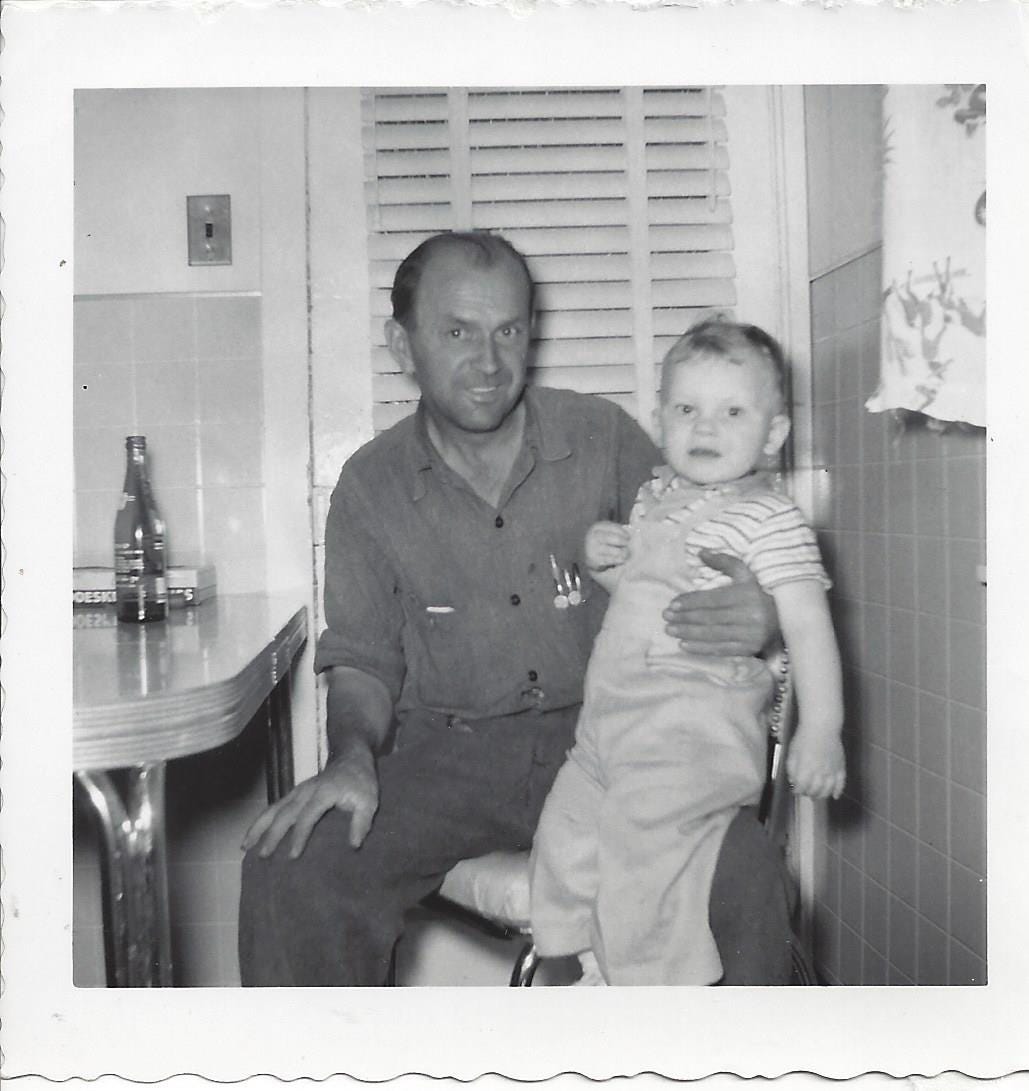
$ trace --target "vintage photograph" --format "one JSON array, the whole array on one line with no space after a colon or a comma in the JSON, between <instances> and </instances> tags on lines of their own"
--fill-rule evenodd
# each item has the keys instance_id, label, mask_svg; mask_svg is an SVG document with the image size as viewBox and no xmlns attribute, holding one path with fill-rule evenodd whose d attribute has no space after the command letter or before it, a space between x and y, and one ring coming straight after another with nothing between
<instances>
[{"instance_id":1,"label":"vintage photograph","mask_svg":"<svg viewBox=\"0 0 1029 1091\"><path fill-rule=\"evenodd\" d=\"M282 67L247 79L242 68L67 78L60 302L55 382L66 505L53 598L63 612L48 722L52 768L34 801L13 792L14 813L53 800L55 862L42 886L23 885L15 851L16 909L53 889L55 944L37 948L62 984L49 1003L76 1059L99 1027L144 1005L149 1029L119 1056L73 1074L362 1075L695 1074L930 1070L921 1030L879 1055L856 1044L822 1062L834 1034L882 1045L908 1009L918 1024L951 1012L965 1051L1016 975L1007 911L1022 896L1002 853L1017 825L998 758L995 653L997 544L995 417L996 310L1010 335L1010 293L988 265L986 190L1012 205L990 133L1014 117L1008 79L980 65L796 69L671 64L484 72L482 64L316 70L279 58ZM262 1036L257 1055L181 1066L151 1039L164 1019L216 1055L220 1017ZM732 1026L759 1026L772 1014L834 1031L767 1043L737 1056ZM665 1028L717 1026L680 1059ZM542 1043L530 1061L499 1028L509 1019ZM375 1027L409 1027L408 1041L383 1050ZM312 1036L303 1060L272 1027ZM229 39L233 10L206 31ZM350 1054L328 1046L341 1019Z\"/></svg>"},{"instance_id":2,"label":"vintage photograph","mask_svg":"<svg viewBox=\"0 0 1029 1091\"><path fill-rule=\"evenodd\" d=\"M83 812L76 828L75 977L76 985L437 985L531 983L536 956L577 956L594 984L981 985L987 980L985 778L985 85L82 90L75 98L75 769ZM435 895L439 884L463 911L450 927ZM480 940L469 911L500 927L496 942ZM702 563L702 548L742 562Z\"/></svg>"}]
</instances>

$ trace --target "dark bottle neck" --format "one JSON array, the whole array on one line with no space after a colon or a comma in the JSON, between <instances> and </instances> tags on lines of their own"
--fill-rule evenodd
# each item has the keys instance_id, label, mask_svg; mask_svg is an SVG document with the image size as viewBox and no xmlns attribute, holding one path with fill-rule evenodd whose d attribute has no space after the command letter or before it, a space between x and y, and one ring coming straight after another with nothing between
<instances>
[{"instance_id":1,"label":"dark bottle neck","mask_svg":"<svg viewBox=\"0 0 1029 1091\"><path fill-rule=\"evenodd\" d=\"M140 486L147 483L146 445L144 437L129 437L126 441L126 470L124 490L127 494L134 496L138 495Z\"/></svg>"}]
</instances>

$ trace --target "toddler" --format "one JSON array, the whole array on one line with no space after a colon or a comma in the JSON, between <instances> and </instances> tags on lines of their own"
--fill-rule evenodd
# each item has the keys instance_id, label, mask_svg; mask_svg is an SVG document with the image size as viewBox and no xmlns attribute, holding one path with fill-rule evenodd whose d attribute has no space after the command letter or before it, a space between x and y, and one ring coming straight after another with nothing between
<instances>
[{"instance_id":1,"label":"toddler","mask_svg":"<svg viewBox=\"0 0 1029 1091\"><path fill-rule=\"evenodd\" d=\"M798 510L757 467L780 450L790 429L784 401L784 364L778 344L759 328L718 319L699 323L675 344L663 362L658 429L666 463L639 492L627 527L600 521L587 532L584 558L593 578L613 594L589 663L575 743L545 803L532 853L532 929L542 955L580 954L586 974L599 972L598 984L712 984L723 972L708 924L709 893L722 839L738 808L758 802L766 777L766 715L775 686L761 658L692 656L664 631L663 610L678 593L712 586L728 578L702 565L698 551L711 550L740 557L775 601L795 680L800 719L787 756L787 774L797 793L838 798L844 784L840 663L825 592L829 586L814 537Z\"/></svg>"}]
</instances>

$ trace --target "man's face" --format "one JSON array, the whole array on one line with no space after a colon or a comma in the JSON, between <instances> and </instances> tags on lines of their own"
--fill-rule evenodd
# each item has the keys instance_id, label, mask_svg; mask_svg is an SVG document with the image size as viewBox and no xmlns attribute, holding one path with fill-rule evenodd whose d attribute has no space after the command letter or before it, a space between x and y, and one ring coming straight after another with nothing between
<instances>
[{"instance_id":1,"label":"man's face","mask_svg":"<svg viewBox=\"0 0 1029 1091\"><path fill-rule=\"evenodd\" d=\"M404 370L418 381L427 411L440 429L454 428L475 434L496 431L517 404L525 383L530 337L529 287L524 273L515 260L503 255L491 265L473 265L466 250L457 246L437 252L424 268L416 293L413 322L408 329L391 320L387 324L387 336L391 351Z\"/></svg>"}]
</instances>

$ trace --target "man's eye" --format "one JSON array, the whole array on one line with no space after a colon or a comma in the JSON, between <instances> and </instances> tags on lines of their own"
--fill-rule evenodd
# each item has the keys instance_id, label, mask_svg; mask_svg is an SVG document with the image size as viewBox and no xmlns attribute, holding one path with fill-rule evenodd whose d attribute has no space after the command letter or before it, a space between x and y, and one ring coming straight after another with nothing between
<instances>
[{"instance_id":1,"label":"man's eye","mask_svg":"<svg viewBox=\"0 0 1029 1091\"><path fill-rule=\"evenodd\" d=\"M732 406L727 409L728 416L733 417L737 417L742 415L743 411L742 407L736 406Z\"/></svg>"},{"instance_id":2,"label":"man's eye","mask_svg":"<svg viewBox=\"0 0 1029 1091\"><path fill-rule=\"evenodd\" d=\"M460 338L463 334L463 330L459 327L455 327L448 330L448 336L454 339Z\"/></svg>"},{"instance_id":3,"label":"man's eye","mask_svg":"<svg viewBox=\"0 0 1029 1091\"><path fill-rule=\"evenodd\" d=\"M508 339L514 338L520 335L521 331L521 328L517 326L505 326L500 331L502 336Z\"/></svg>"}]
</instances>

